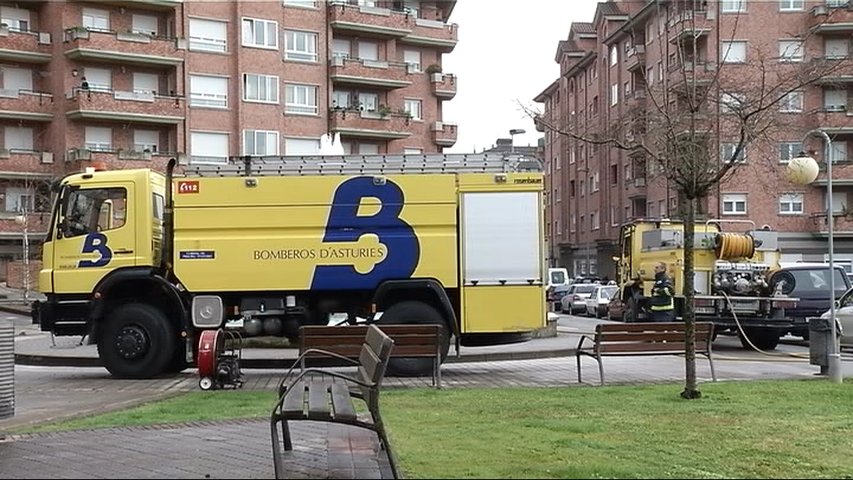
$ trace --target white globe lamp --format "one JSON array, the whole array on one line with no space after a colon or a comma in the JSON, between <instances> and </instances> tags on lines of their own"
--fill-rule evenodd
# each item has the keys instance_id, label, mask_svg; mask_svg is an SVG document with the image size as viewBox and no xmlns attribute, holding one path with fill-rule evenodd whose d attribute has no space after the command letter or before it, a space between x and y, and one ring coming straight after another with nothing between
<instances>
[{"instance_id":1,"label":"white globe lamp","mask_svg":"<svg viewBox=\"0 0 853 480\"><path fill-rule=\"evenodd\" d=\"M786 176L791 182L802 185L807 185L812 183L817 179L819 172L819 166L816 160L804 153L800 153L797 157L791 160L788 164L786 172Z\"/></svg>"}]
</instances>

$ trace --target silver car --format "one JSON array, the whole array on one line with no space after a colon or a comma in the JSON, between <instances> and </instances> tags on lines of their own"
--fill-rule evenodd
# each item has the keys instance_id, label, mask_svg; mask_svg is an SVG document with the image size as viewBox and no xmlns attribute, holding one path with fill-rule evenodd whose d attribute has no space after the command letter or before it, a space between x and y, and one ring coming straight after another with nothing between
<instances>
[{"instance_id":1,"label":"silver car","mask_svg":"<svg viewBox=\"0 0 853 480\"><path fill-rule=\"evenodd\" d=\"M570 285L568 290L561 300L561 311L564 313L574 314L577 312L582 312L586 311L586 305L585 301L599 285L588 283L576 283Z\"/></svg>"},{"instance_id":2,"label":"silver car","mask_svg":"<svg viewBox=\"0 0 853 480\"><path fill-rule=\"evenodd\" d=\"M607 316L607 311L608 305L612 297L617 292L618 287L614 285L600 285L595 287L590 296L585 300L586 310L586 315L601 318Z\"/></svg>"},{"instance_id":3,"label":"silver car","mask_svg":"<svg viewBox=\"0 0 853 480\"><path fill-rule=\"evenodd\" d=\"M841 327L842 332L840 338L841 346L846 347L853 348L853 288L850 288L838 301L836 311L836 318ZM820 316L823 318L829 318L830 312L828 310Z\"/></svg>"}]
</instances>

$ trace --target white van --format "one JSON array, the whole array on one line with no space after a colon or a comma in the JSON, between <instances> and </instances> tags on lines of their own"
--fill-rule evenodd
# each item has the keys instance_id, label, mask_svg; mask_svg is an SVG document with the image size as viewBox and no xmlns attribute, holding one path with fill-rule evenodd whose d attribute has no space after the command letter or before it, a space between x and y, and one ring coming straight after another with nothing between
<instances>
[{"instance_id":1,"label":"white van","mask_svg":"<svg viewBox=\"0 0 853 480\"><path fill-rule=\"evenodd\" d=\"M570 280L568 274L567 268L548 268L548 280L547 287L549 288L559 286L568 285Z\"/></svg>"}]
</instances>

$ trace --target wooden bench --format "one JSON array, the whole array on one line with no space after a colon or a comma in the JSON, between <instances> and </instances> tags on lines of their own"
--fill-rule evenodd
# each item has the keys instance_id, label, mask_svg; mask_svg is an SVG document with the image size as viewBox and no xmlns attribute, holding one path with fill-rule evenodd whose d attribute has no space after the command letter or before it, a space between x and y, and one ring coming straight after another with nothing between
<instances>
[{"instance_id":1,"label":"wooden bench","mask_svg":"<svg viewBox=\"0 0 853 480\"><path fill-rule=\"evenodd\" d=\"M368 325L353 325L351 326L300 326L299 345L299 353L309 352L302 359L301 368L306 367L306 360L309 365L332 365L336 361L326 356L308 351L312 349L326 350L351 359L358 357ZM432 377L432 385L437 388L441 388L441 326L434 324L381 324L379 326L383 332L394 340L394 347L391 353L391 358L430 358L433 364Z\"/></svg>"},{"instance_id":2,"label":"wooden bench","mask_svg":"<svg viewBox=\"0 0 853 480\"><path fill-rule=\"evenodd\" d=\"M394 478L398 478L396 464L379 411L379 393L394 343L392 339L374 325L364 328L366 332L362 339L362 344L357 361L325 350L322 354L337 358L357 366L357 375L353 377L331 371L314 368L301 369L295 377L290 378L302 364L303 356L310 354L320 354L320 350L312 349L304 351L286 374L279 386L279 397L273 409L270 419L271 436L275 474L276 479L284 477L283 451L293 450L288 422L292 420L312 420L347 424L369 429L377 433L381 446L387 453ZM356 412L355 399L365 402L371 419L360 419Z\"/></svg>"},{"instance_id":3,"label":"wooden bench","mask_svg":"<svg viewBox=\"0 0 853 480\"><path fill-rule=\"evenodd\" d=\"M582 384L581 371L581 356L591 356L598 362L601 385L605 384L602 357L607 356L616 356L685 354L685 324L681 322L642 322L640 323L603 323L597 325L594 336L582 335L576 350L578 382ZM709 360L712 378L715 382L716 380L712 354L713 322L696 322L695 327L695 354L704 355ZM592 345L584 347L584 341L591 341Z\"/></svg>"}]
</instances>

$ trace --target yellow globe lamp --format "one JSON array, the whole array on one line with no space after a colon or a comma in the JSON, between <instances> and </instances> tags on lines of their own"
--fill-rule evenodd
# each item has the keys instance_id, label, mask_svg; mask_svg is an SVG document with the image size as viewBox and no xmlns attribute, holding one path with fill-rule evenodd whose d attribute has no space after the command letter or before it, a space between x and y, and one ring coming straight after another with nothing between
<instances>
[{"instance_id":1,"label":"yellow globe lamp","mask_svg":"<svg viewBox=\"0 0 853 480\"><path fill-rule=\"evenodd\" d=\"M807 185L812 183L817 179L819 172L819 166L817 162L814 158L810 157L803 153L789 162L786 171L786 176L791 182L802 185Z\"/></svg>"}]
</instances>

